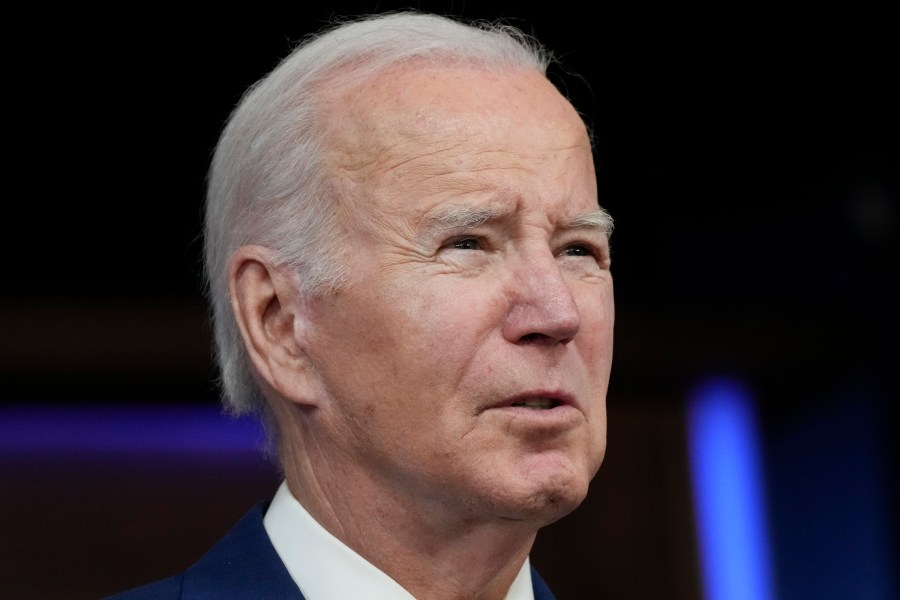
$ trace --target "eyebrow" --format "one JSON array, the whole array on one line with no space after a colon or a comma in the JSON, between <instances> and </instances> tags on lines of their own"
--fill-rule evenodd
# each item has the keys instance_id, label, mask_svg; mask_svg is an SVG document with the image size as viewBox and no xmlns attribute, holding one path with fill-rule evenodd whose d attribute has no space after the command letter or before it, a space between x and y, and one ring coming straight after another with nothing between
<instances>
[{"instance_id":1,"label":"eyebrow","mask_svg":"<svg viewBox=\"0 0 900 600\"><path fill-rule=\"evenodd\" d=\"M510 211L495 207L473 206L454 204L441 207L427 215L425 225L425 230L470 229L479 226L491 220L497 220ZM579 229L584 228L599 229L608 237L613 233L614 222L610 214L603 207L593 211L579 215L562 223L563 229Z\"/></svg>"},{"instance_id":2,"label":"eyebrow","mask_svg":"<svg viewBox=\"0 0 900 600\"><path fill-rule=\"evenodd\" d=\"M454 204L441 207L427 215L426 222L426 229L470 229L481 225L489 221L498 219L506 212L493 207L473 206Z\"/></svg>"},{"instance_id":3,"label":"eyebrow","mask_svg":"<svg viewBox=\"0 0 900 600\"><path fill-rule=\"evenodd\" d=\"M603 208L598 209L575 217L567 221L564 225L565 228L592 228L601 230L609 239L614 229L614 221L611 215Z\"/></svg>"}]
</instances>

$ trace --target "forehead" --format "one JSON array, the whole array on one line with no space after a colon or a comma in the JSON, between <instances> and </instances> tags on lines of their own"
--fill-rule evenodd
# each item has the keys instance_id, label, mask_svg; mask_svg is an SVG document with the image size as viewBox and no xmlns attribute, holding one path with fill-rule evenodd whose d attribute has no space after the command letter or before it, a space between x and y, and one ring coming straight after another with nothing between
<instances>
[{"instance_id":1,"label":"forehead","mask_svg":"<svg viewBox=\"0 0 900 600\"><path fill-rule=\"evenodd\" d=\"M596 209L596 193L591 150L585 126L573 107L541 73L517 70L506 73L465 66L434 66L396 67L362 86L335 94L328 123L327 161L343 188L343 197L385 212L423 213L433 208L434 204L464 196L491 198L525 196L540 197L561 205L573 204L572 211Z\"/></svg>"}]
</instances>

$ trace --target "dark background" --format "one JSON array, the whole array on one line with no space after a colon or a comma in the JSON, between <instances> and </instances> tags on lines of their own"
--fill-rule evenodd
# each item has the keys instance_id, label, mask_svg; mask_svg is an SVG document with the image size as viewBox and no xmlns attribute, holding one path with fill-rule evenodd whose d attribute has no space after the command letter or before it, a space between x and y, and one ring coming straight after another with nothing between
<instances>
[{"instance_id":1,"label":"dark background","mask_svg":"<svg viewBox=\"0 0 900 600\"><path fill-rule=\"evenodd\" d=\"M553 76L590 121L596 140L601 202L616 219L613 248L618 330L609 410L640 432L640 415L660 424L653 439L667 439L659 472L682 472L683 433L674 431L690 387L706 376L725 374L745 380L756 392L771 480L768 492L776 525L809 513L825 488L840 496L844 476L870 467L879 506L897 506L897 466L890 453L897 423L898 189L900 166L896 35L887 14L823 10L790 12L753 6L714 10L547 6L512 10L499 3L440 3L417 6L472 18L501 17L532 32L559 55L571 73L554 68ZM397 8L397 3L359 2L308 8L242 11L205 20L157 7L131 15L87 12L35 13L7 25L6 56L7 147L0 327L0 399L6 404L215 404L217 397L200 275L201 215L206 167L223 122L245 88L269 71L302 36L336 15ZM774 536L783 554L818 540L813 532L803 539ZM673 526L664 509L647 521L673 527L668 539L690 534L688 525ZM787 484L803 472L811 482L800 492ZM653 472L647 448L632 464ZM874 527L893 528L895 514L887 510ZM676 502L682 516L687 492L682 477ZM843 513L825 511L823 521L847 521ZM694 550L688 536L684 564L690 566ZM784 588L802 589L786 575Z\"/></svg>"}]
</instances>

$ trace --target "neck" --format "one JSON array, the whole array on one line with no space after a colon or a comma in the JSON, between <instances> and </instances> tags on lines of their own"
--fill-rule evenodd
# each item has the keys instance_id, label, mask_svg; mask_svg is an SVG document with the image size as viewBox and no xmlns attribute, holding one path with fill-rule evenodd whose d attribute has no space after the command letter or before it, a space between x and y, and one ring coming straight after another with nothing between
<instances>
[{"instance_id":1,"label":"neck","mask_svg":"<svg viewBox=\"0 0 900 600\"><path fill-rule=\"evenodd\" d=\"M396 490L368 469L360 468L304 427L299 435L282 436L279 450L287 483L293 495L326 530L400 584L415 597L439 600L503 600L529 554L539 526L534 522L476 515L473 511L463 514L455 507L440 501L417 498L407 490Z\"/></svg>"}]
</instances>

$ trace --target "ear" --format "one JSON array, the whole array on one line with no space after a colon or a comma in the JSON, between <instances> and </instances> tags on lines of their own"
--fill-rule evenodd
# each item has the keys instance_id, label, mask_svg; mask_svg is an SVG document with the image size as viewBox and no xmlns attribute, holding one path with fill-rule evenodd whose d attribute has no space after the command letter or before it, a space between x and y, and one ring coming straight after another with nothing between
<instances>
[{"instance_id":1,"label":"ear","mask_svg":"<svg viewBox=\"0 0 900 600\"><path fill-rule=\"evenodd\" d=\"M320 397L317 375L306 354L306 331L308 322L303 299L294 276L286 268L278 266L274 259L274 252L266 247L250 245L238 248L230 259L228 273L232 309L243 338L246 349L259 383L271 401L271 393L300 405L317 405Z\"/></svg>"}]
</instances>

